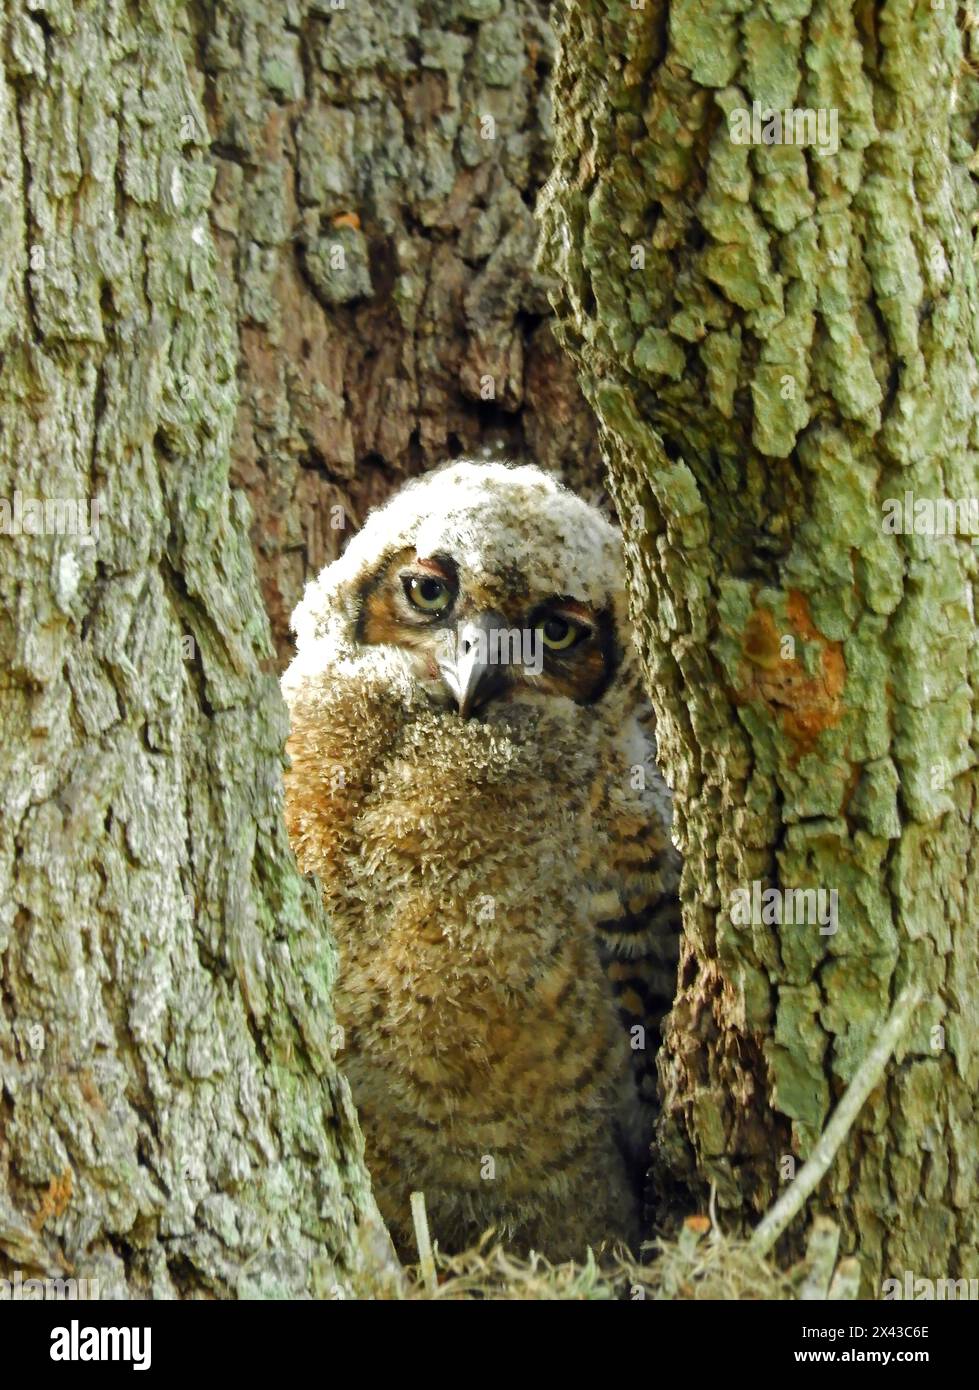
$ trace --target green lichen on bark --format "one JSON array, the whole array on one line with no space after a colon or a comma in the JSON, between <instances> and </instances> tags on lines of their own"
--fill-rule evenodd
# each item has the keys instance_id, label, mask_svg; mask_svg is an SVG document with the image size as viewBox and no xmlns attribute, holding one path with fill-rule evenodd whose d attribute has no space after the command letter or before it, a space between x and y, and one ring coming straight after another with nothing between
<instances>
[{"instance_id":1,"label":"green lichen on bark","mask_svg":"<svg viewBox=\"0 0 979 1390\"><path fill-rule=\"evenodd\" d=\"M249 544L247 503L227 486L236 404L236 340L218 280L208 217L213 174L204 157L204 120L175 41L183 10L167 1L137 8L113 0L47 0L43 7L8 6L3 19L0 304L0 496L99 502L98 535L10 533L0 537L2 691L0 882L0 1275L14 1268L98 1279L102 1295L343 1295L363 1276L390 1268L390 1246L374 1206L349 1091L331 1061L333 950L316 890L298 876L282 823L282 747L288 722L274 679L261 669L272 653Z\"/></svg>"},{"instance_id":2,"label":"green lichen on bark","mask_svg":"<svg viewBox=\"0 0 979 1390\"><path fill-rule=\"evenodd\" d=\"M542 200L546 263L558 285L552 301L599 420L614 494L625 526L639 635L659 724L661 758L676 793L687 935L664 1066L665 1112L659 1161L749 1216L776 1196L782 1155L804 1157L908 977L923 982L927 999L884 1084L875 1091L819 1193L860 1252L868 1292L892 1272L977 1274L977 1131L973 1098L979 1081L976 848L976 552L968 540L885 533L881 508L888 497L977 497L976 355L979 308L973 252L977 91L972 26L960 33L953 12L903 0L852 7L847 0L779 4L586 0L555 6L560 48L555 77L556 167ZM754 881L783 889L824 886L839 893L838 931L731 922L731 894ZM735 143L731 114L761 106L837 110L838 149Z\"/></svg>"}]
</instances>

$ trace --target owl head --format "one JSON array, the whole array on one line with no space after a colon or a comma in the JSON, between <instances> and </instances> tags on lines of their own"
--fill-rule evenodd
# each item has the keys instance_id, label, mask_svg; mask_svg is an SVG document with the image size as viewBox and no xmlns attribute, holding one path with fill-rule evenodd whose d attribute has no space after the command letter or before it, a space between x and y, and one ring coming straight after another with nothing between
<instances>
[{"instance_id":1,"label":"owl head","mask_svg":"<svg viewBox=\"0 0 979 1390\"><path fill-rule=\"evenodd\" d=\"M619 533L596 510L537 467L458 461L412 481L367 519L342 556L310 583L292 618L300 653L316 648L319 666L351 658L371 647L394 652L433 706L469 719L503 722L524 705L558 700L589 707L605 701L629 657L625 580Z\"/></svg>"}]
</instances>

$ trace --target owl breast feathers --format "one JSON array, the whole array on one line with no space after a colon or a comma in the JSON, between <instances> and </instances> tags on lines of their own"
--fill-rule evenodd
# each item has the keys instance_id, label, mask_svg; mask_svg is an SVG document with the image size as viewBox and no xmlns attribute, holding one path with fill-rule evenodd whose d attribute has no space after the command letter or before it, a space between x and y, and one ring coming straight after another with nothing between
<instances>
[{"instance_id":1,"label":"owl breast feathers","mask_svg":"<svg viewBox=\"0 0 979 1390\"><path fill-rule=\"evenodd\" d=\"M410 1192L424 1191L433 1235L445 1249L462 1248L491 1226L516 1249L536 1248L552 1258L580 1257L609 1237L635 1244L639 1231L638 1181L645 1166L655 1096L651 1063L661 1017L674 991L677 949L676 856L668 838L669 797L653 765L654 746L633 664L618 532L594 509L536 468L459 462L410 484L370 517L339 559L310 584L294 616L298 652L282 682L291 717L286 797L288 829L301 869L317 874L341 956L335 1005L344 1036L341 1060L357 1103L378 1203L401 1250L411 1253Z\"/></svg>"}]
</instances>

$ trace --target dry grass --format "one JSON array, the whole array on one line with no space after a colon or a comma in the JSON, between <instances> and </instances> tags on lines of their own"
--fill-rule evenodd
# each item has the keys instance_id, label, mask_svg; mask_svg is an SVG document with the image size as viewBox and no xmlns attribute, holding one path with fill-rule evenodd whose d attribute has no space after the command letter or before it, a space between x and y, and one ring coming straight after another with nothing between
<instances>
[{"instance_id":1,"label":"dry grass","mask_svg":"<svg viewBox=\"0 0 979 1390\"><path fill-rule=\"evenodd\" d=\"M524 1260L509 1253L488 1234L477 1246L455 1257L435 1252L438 1287L432 1292L418 1264L407 1269L406 1299L479 1300L790 1300L796 1297L797 1278L779 1271L772 1262L750 1251L746 1241L730 1239L711 1229L707 1218L691 1218L676 1241L660 1240L651 1247L649 1263L638 1264L627 1252L614 1250L590 1256L584 1263L552 1264L536 1253Z\"/></svg>"}]
</instances>

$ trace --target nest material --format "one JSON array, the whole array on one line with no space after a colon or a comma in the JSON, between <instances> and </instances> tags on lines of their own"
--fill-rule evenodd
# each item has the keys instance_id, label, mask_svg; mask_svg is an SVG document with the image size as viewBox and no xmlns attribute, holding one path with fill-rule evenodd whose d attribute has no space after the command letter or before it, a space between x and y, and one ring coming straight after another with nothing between
<instances>
[{"instance_id":1,"label":"nest material","mask_svg":"<svg viewBox=\"0 0 979 1390\"><path fill-rule=\"evenodd\" d=\"M760 1254L748 1240L726 1236L705 1217L689 1217L676 1240L659 1239L650 1246L650 1260L642 1264L621 1248L591 1253L585 1261L554 1264L538 1253L522 1259L510 1253L488 1232L474 1248L452 1257L435 1250L430 1259L409 1268L401 1297L411 1300L547 1301L551 1300L624 1301L776 1300L847 1299L856 1297L860 1271L853 1257L836 1262L839 1234L834 1224L822 1216L814 1220L805 1259L787 1271L779 1268L771 1257Z\"/></svg>"}]
</instances>

